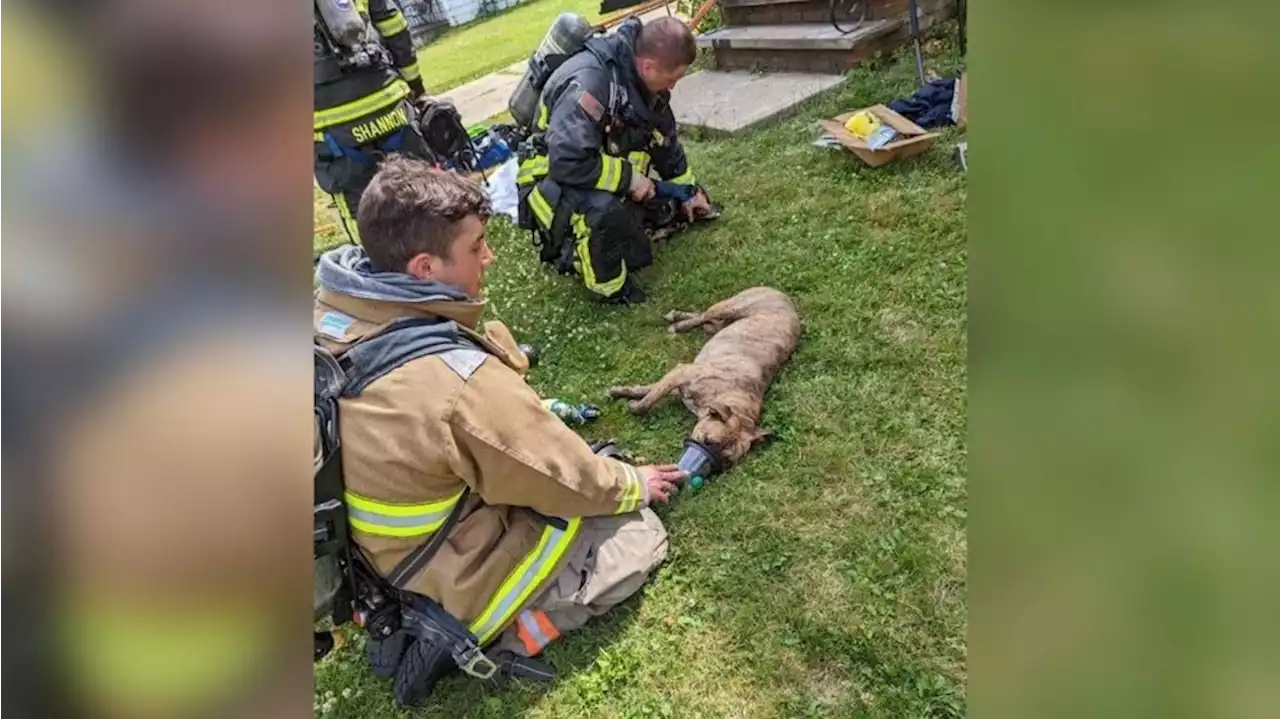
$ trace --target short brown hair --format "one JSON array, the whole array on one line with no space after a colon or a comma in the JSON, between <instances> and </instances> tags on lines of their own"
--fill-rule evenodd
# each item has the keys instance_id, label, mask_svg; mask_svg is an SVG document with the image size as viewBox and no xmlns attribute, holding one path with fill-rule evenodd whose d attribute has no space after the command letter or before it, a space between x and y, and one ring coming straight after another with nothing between
<instances>
[{"instance_id":1,"label":"short brown hair","mask_svg":"<svg viewBox=\"0 0 1280 719\"><path fill-rule=\"evenodd\" d=\"M686 24L673 16L659 18L642 25L636 41L635 53L637 57L647 57L657 60L664 68L671 70L692 64L696 58L696 43L692 32Z\"/></svg>"},{"instance_id":2,"label":"short brown hair","mask_svg":"<svg viewBox=\"0 0 1280 719\"><path fill-rule=\"evenodd\" d=\"M491 204L485 192L479 185L457 174L438 170L422 160L396 154L386 159L364 192L357 211L357 222L360 239L375 269L384 272L404 272L413 257L425 252L448 260L452 241L457 237L457 223L473 214L485 221L492 213Z\"/></svg>"}]
</instances>

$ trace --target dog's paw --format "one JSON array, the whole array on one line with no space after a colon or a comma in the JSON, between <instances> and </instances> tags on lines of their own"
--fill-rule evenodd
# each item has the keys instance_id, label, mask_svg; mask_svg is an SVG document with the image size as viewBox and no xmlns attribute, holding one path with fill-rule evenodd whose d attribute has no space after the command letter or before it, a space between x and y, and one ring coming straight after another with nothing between
<instances>
[{"instance_id":1,"label":"dog's paw","mask_svg":"<svg viewBox=\"0 0 1280 719\"><path fill-rule=\"evenodd\" d=\"M627 403L628 410L634 414L639 414L643 413L643 403L639 400L632 400Z\"/></svg>"}]
</instances>

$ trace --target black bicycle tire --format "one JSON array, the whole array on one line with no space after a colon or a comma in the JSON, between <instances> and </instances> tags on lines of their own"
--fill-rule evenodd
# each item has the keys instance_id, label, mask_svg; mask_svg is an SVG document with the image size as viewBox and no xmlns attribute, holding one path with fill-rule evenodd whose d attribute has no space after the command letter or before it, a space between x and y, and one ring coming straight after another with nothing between
<instances>
[{"instance_id":1,"label":"black bicycle tire","mask_svg":"<svg viewBox=\"0 0 1280 719\"><path fill-rule=\"evenodd\" d=\"M839 23L836 17L836 13L840 6L843 4L844 0L830 0L828 18L833 28L843 35L851 34L859 29L866 19L867 11L867 6L865 0L860 0L854 4L854 8L860 11L857 18L852 27L846 30Z\"/></svg>"}]
</instances>

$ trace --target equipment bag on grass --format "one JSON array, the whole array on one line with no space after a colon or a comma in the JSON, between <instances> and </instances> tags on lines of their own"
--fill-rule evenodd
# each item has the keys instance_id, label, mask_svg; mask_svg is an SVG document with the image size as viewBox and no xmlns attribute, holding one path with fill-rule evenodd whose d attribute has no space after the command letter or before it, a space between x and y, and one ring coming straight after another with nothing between
<instances>
[{"instance_id":1,"label":"equipment bag on grass","mask_svg":"<svg viewBox=\"0 0 1280 719\"><path fill-rule=\"evenodd\" d=\"M456 169L470 172L473 168L475 158L470 137L455 106L451 103L435 99L426 99L419 102L416 107L418 114L417 122L420 133L435 156L450 169Z\"/></svg>"}]
</instances>

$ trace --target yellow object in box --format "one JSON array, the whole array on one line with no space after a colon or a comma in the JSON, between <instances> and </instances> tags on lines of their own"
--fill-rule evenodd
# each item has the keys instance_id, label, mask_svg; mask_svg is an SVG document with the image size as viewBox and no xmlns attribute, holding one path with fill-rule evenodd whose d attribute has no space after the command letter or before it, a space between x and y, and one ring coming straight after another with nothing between
<instances>
[{"instance_id":1,"label":"yellow object in box","mask_svg":"<svg viewBox=\"0 0 1280 719\"><path fill-rule=\"evenodd\" d=\"M845 128L854 135L860 139L865 140L871 136L882 124L879 118L867 110L863 110L856 113L848 119L845 124Z\"/></svg>"},{"instance_id":2,"label":"yellow object in box","mask_svg":"<svg viewBox=\"0 0 1280 719\"><path fill-rule=\"evenodd\" d=\"M878 167L890 162L920 154L928 150L939 136L937 132L930 132L881 104L849 111L821 122L821 127L840 144L869 166ZM871 149L868 142L854 135L846 126L855 115L865 110L873 114L880 122L883 128L892 129L898 137L879 149Z\"/></svg>"}]
</instances>

